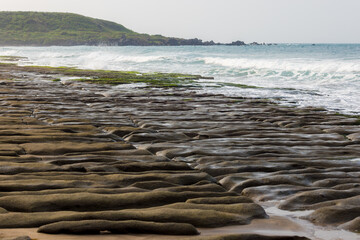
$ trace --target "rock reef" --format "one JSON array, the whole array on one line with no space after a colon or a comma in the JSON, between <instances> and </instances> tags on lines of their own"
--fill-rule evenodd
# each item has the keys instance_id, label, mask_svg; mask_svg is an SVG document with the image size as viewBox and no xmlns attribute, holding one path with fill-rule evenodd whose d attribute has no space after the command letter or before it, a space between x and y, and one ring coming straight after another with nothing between
<instances>
[{"instance_id":1,"label":"rock reef","mask_svg":"<svg viewBox=\"0 0 360 240\"><path fill-rule=\"evenodd\" d=\"M359 119L328 112L317 108L296 108L276 105L265 99L254 99L195 93L191 87L170 87L114 88L110 85L94 84L88 81L50 81L54 76L35 71L0 65L0 228L23 228L38 227L41 233L99 233L106 231L113 233L144 233L197 235L199 227L214 227L249 224L253 219L266 219L268 216L261 204L267 201L281 201L279 208L290 211L313 210L305 219L317 224L359 232L360 203L360 164ZM304 236L262 236L254 234L220 236L200 236L192 239L308 239Z\"/></svg>"}]
</instances>

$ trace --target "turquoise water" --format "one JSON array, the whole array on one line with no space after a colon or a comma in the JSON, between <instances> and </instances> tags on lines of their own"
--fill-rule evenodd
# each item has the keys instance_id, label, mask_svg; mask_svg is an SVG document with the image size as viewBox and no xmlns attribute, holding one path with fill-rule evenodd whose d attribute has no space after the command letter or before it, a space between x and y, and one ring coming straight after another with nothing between
<instances>
[{"instance_id":1,"label":"turquoise water","mask_svg":"<svg viewBox=\"0 0 360 240\"><path fill-rule=\"evenodd\" d=\"M28 57L30 59L20 64L27 64L57 66L71 66L89 69L132 70L144 72L175 72L197 74L216 77L212 81L207 80L200 83L205 87L199 92L210 92L236 96L271 98L283 104L303 106L311 106L324 107L330 110L351 114L360 114L360 52L360 44L282 44L269 46L193 46L171 47L92 47L88 46L70 47L0 47L0 55L12 55ZM228 83L235 83L256 86L262 88L241 88L228 85Z\"/></svg>"}]
</instances>

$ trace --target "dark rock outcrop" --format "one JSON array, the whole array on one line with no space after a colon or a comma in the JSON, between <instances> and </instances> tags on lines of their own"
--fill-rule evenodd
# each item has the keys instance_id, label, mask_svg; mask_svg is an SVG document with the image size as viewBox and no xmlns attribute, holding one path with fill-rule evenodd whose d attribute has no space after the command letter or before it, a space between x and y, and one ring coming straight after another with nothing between
<instances>
[{"instance_id":1,"label":"dark rock outcrop","mask_svg":"<svg viewBox=\"0 0 360 240\"><path fill-rule=\"evenodd\" d=\"M151 233L156 234L179 235L195 235L199 234L196 228L190 224L180 223L164 223L148 222L132 220L124 221L116 221L94 220L88 220L84 221L69 221L59 222L47 225L41 226L37 231L41 233L56 234L64 233L71 234L98 234L107 231L113 233L121 234L136 233Z\"/></svg>"}]
</instances>

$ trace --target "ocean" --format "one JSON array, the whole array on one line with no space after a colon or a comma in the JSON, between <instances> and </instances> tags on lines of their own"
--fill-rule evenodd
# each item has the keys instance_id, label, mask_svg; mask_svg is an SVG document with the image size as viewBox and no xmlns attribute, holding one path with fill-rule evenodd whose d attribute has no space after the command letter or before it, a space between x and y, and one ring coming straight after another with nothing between
<instances>
[{"instance_id":1,"label":"ocean","mask_svg":"<svg viewBox=\"0 0 360 240\"><path fill-rule=\"evenodd\" d=\"M279 45L243 46L204 46L156 47L137 47L133 46L119 47L96 46L54 47L0 47L0 56L20 56L29 58L20 61L20 65L68 66L86 69L93 69L116 70L147 72L171 72L193 74L197 74L214 77L214 80L201 80L199 92L218 93L233 96L268 98L281 104L296 106L308 106L321 107L344 114L360 115L360 44L277 44ZM243 85L254 87L244 88Z\"/></svg>"}]
</instances>

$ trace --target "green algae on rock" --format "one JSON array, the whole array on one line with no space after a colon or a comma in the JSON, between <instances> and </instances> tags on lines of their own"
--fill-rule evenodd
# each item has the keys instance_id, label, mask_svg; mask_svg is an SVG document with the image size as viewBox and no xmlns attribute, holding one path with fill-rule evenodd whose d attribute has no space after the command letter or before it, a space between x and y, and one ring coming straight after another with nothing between
<instances>
[{"instance_id":1,"label":"green algae on rock","mask_svg":"<svg viewBox=\"0 0 360 240\"><path fill-rule=\"evenodd\" d=\"M0 62L4 61L7 62L16 62L21 60L25 60L29 58L25 57L17 56L0 56Z\"/></svg>"},{"instance_id":2,"label":"green algae on rock","mask_svg":"<svg viewBox=\"0 0 360 240\"><path fill-rule=\"evenodd\" d=\"M142 73L134 71L121 71L99 70L87 70L68 67L59 67L37 66L18 66L10 63L0 63L0 68L4 68L27 72L33 72L48 75L59 75L75 77L72 81L76 82L76 81L89 83L114 85L138 83L144 83L149 86L154 87L186 87L195 86L199 87L200 85L195 82L197 80L210 77L203 77L199 75L195 75L175 73L161 73L157 72L153 73ZM61 78L57 77L58 78L52 78L52 81L57 82L61 81Z\"/></svg>"}]
</instances>

